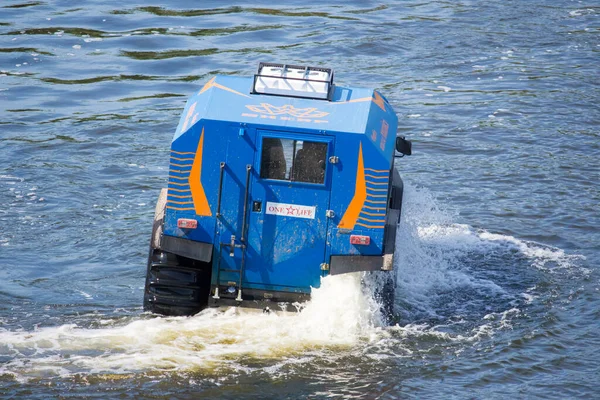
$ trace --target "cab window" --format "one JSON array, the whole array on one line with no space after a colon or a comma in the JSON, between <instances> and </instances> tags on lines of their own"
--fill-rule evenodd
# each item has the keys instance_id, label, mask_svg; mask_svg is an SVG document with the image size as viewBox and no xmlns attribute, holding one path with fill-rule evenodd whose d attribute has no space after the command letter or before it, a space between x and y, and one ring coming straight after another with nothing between
<instances>
[{"instance_id":1,"label":"cab window","mask_svg":"<svg viewBox=\"0 0 600 400\"><path fill-rule=\"evenodd\" d=\"M279 138L263 138L262 147L260 177L266 179L284 180L294 182L299 182L324 184L327 150L327 143Z\"/></svg>"}]
</instances>

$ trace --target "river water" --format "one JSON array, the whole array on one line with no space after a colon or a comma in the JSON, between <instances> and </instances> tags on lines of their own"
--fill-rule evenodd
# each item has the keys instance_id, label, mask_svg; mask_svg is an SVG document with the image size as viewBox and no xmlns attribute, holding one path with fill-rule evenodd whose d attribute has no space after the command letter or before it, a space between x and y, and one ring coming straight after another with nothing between
<instances>
[{"instance_id":1,"label":"river water","mask_svg":"<svg viewBox=\"0 0 600 400\"><path fill-rule=\"evenodd\" d=\"M291 0L276 6L266 1L188 2L171 0L80 2L62 0L4 0L0 10L0 398L358 398L411 399L600 398L600 127L600 5L593 1L551 0L459 1L330 1L318 6ZM251 75L261 60L334 67L338 84L380 88L399 114L399 132L413 141L414 155L396 161L407 185L402 222L398 229L396 324L382 326L372 298L361 291L360 278L352 275L326 278L302 313L285 315L209 310L190 318L157 318L141 311L146 257L155 200L167 180L170 141L187 97L215 74Z\"/></svg>"}]
</instances>

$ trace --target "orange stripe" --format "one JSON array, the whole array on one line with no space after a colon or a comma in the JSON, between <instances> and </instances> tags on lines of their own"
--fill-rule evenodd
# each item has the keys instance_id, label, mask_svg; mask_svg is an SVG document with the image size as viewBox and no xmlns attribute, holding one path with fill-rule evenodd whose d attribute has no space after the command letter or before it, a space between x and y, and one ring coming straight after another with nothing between
<instances>
[{"instance_id":1,"label":"orange stripe","mask_svg":"<svg viewBox=\"0 0 600 400\"><path fill-rule=\"evenodd\" d=\"M171 166L184 167L189 167L193 164L181 164L171 163Z\"/></svg>"},{"instance_id":2,"label":"orange stripe","mask_svg":"<svg viewBox=\"0 0 600 400\"><path fill-rule=\"evenodd\" d=\"M189 187L189 183L182 183L170 182L167 184L171 185L180 186L185 186Z\"/></svg>"},{"instance_id":3,"label":"orange stripe","mask_svg":"<svg viewBox=\"0 0 600 400\"><path fill-rule=\"evenodd\" d=\"M367 179L366 183L373 185L386 185L387 187L388 183L387 181L383 182L378 182L368 181ZM368 176L370 175L366 175L364 176ZM371 177L373 177L372 175Z\"/></svg>"},{"instance_id":4,"label":"orange stripe","mask_svg":"<svg viewBox=\"0 0 600 400\"><path fill-rule=\"evenodd\" d=\"M367 190L381 192L387 192L387 189L379 189L371 188L367 187Z\"/></svg>"},{"instance_id":5,"label":"orange stripe","mask_svg":"<svg viewBox=\"0 0 600 400\"><path fill-rule=\"evenodd\" d=\"M169 188L169 192L173 191L174 192L188 192L192 193L191 192L189 189L181 189Z\"/></svg>"},{"instance_id":6,"label":"orange stripe","mask_svg":"<svg viewBox=\"0 0 600 400\"><path fill-rule=\"evenodd\" d=\"M193 196L189 195L180 195L168 194L169 197L178 198L190 198Z\"/></svg>"},{"instance_id":7,"label":"orange stripe","mask_svg":"<svg viewBox=\"0 0 600 400\"><path fill-rule=\"evenodd\" d=\"M375 220L362 217L359 217L358 219L370 222L380 222L385 223L385 220Z\"/></svg>"},{"instance_id":8,"label":"orange stripe","mask_svg":"<svg viewBox=\"0 0 600 400\"><path fill-rule=\"evenodd\" d=\"M188 210L194 210L194 208L192 207L186 207L188 208L180 207L176 207L168 206L165 208L171 209L183 211Z\"/></svg>"},{"instance_id":9,"label":"orange stripe","mask_svg":"<svg viewBox=\"0 0 600 400\"><path fill-rule=\"evenodd\" d=\"M214 85L213 86L230 92L244 97L250 98L251 97L247 95L234 90L218 83L214 83Z\"/></svg>"},{"instance_id":10,"label":"orange stripe","mask_svg":"<svg viewBox=\"0 0 600 400\"><path fill-rule=\"evenodd\" d=\"M373 100L372 98L373 103L377 104L384 112L386 111L385 102L385 101L381 95L376 91L374 91L373 94Z\"/></svg>"},{"instance_id":11,"label":"orange stripe","mask_svg":"<svg viewBox=\"0 0 600 400\"><path fill-rule=\"evenodd\" d=\"M186 132L191 119L193 118L193 114L197 105L197 101L196 101L188 108L186 116L183 124L181 130L181 132ZM195 117L192 123L192 124L192 126L195 122Z\"/></svg>"},{"instance_id":12,"label":"orange stripe","mask_svg":"<svg viewBox=\"0 0 600 400\"><path fill-rule=\"evenodd\" d=\"M174 150L171 150L171 153L179 155L193 155L196 153L190 152L178 152Z\"/></svg>"},{"instance_id":13,"label":"orange stripe","mask_svg":"<svg viewBox=\"0 0 600 400\"><path fill-rule=\"evenodd\" d=\"M181 204L179 205L188 204L192 204L194 203L189 201L187 202L179 202L171 200L168 200L168 203L171 204Z\"/></svg>"},{"instance_id":14,"label":"orange stripe","mask_svg":"<svg viewBox=\"0 0 600 400\"><path fill-rule=\"evenodd\" d=\"M378 173L387 173L390 171L386 170L378 170L370 168L365 168L365 171L370 171ZM383 178L383 176L382 176L378 178Z\"/></svg>"},{"instance_id":15,"label":"orange stripe","mask_svg":"<svg viewBox=\"0 0 600 400\"><path fill-rule=\"evenodd\" d=\"M212 77L203 87L199 92L198 94L202 94L203 93L207 90L213 87L213 83L216 77Z\"/></svg>"},{"instance_id":16,"label":"orange stripe","mask_svg":"<svg viewBox=\"0 0 600 400\"><path fill-rule=\"evenodd\" d=\"M362 207L366 209L379 210L385 210L385 207L374 207L366 206L366 205Z\"/></svg>"},{"instance_id":17,"label":"orange stripe","mask_svg":"<svg viewBox=\"0 0 600 400\"><path fill-rule=\"evenodd\" d=\"M359 225L368 228L377 229L381 229L385 228L385 225L379 226L375 226L363 224L359 222L357 222L356 225Z\"/></svg>"},{"instance_id":18,"label":"orange stripe","mask_svg":"<svg viewBox=\"0 0 600 400\"><path fill-rule=\"evenodd\" d=\"M244 97L250 98L251 97L247 95L236 91L232 89L220 84L215 82L215 76L208 81L200 91L198 94L202 94L203 93L207 90L213 87L219 88Z\"/></svg>"},{"instance_id":19,"label":"orange stripe","mask_svg":"<svg viewBox=\"0 0 600 400\"><path fill-rule=\"evenodd\" d=\"M193 158L180 158L171 156L171 159L179 161L193 161Z\"/></svg>"},{"instance_id":20,"label":"orange stripe","mask_svg":"<svg viewBox=\"0 0 600 400\"><path fill-rule=\"evenodd\" d=\"M355 188L355 192L353 197L338 226L340 228L349 229L353 229L366 199L367 194L366 191L366 186L364 170L364 165L362 149L362 141L359 145L359 149L357 165L357 170Z\"/></svg>"},{"instance_id":21,"label":"orange stripe","mask_svg":"<svg viewBox=\"0 0 600 400\"><path fill-rule=\"evenodd\" d=\"M197 215L204 216L212 216L210 208L201 180L204 134L204 128L203 126L195 157L190 174L188 179L193 199L194 207Z\"/></svg>"},{"instance_id":22,"label":"orange stripe","mask_svg":"<svg viewBox=\"0 0 600 400\"><path fill-rule=\"evenodd\" d=\"M362 214L368 215L371 216L381 216L385 217L385 213L371 213L363 210L361 213Z\"/></svg>"},{"instance_id":23,"label":"orange stripe","mask_svg":"<svg viewBox=\"0 0 600 400\"><path fill-rule=\"evenodd\" d=\"M345 104L361 102L365 102L372 101L372 97L363 97L365 98L360 98L347 101L339 102L333 102L329 104L331 105L341 105Z\"/></svg>"},{"instance_id":24,"label":"orange stripe","mask_svg":"<svg viewBox=\"0 0 600 400\"><path fill-rule=\"evenodd\" d=\"M374 204L387 204L387 202L385 201L381 202L383 201L377 201L365 200L366 202Z\"/></svg>"}]
</instances>

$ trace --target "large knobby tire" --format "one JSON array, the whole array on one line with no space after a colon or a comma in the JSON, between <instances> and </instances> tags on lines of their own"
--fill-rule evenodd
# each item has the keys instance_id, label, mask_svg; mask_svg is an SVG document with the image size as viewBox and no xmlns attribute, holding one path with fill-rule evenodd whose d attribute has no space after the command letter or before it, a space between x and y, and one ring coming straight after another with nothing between
<instances>
[{"instance_id":1,"label":"large knobby tire","mask_svg":"<svg viewBox=\"0 0 600 400\"><path fill-rule=\"evenodd\" d=\"M179 316L194 315L207 307L210 288L210 264L154 249L152 248L149 256L144 301L144 310L167 316Z\"/></svg>"},{"instance_id":2,"label":"large knobby tire","mask_svg":"<svg viewBox=\"0 0 600 400\"><path fill-rule=\"evenodd\" d=\"M176 316L193 315L207 307L210 288L211 264L173 254L162 250L160 246L166 201L167 189L162 189L156 206L148 259L147 271L144 295L144 310L168 316Z\"/></svg>"}]
</instances>

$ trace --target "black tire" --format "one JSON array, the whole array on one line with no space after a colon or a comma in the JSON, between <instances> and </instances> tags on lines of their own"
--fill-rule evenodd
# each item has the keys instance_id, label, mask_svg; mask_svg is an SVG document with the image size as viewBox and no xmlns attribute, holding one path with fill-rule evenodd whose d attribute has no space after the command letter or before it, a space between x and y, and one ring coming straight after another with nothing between
<instances>
[{"instance_id":1,"label":"black tire","mask_svg":"<svg viewBox=\"0 0 600 400\"><path fill-rule=\"evenodd\" d=\"M144 310L167 316L181 316L194 315L207 307L210 288L210 279L211 273L210 264L165 252L157 249L150 249L144 299Z\"/></svg>"},{"instance_id":2,"label":"black tire","mask_svg":"<svg viewBox=\"0 0 600 400\"><path fill-rule=\"evenodd\" d=\"M210 289L211 271L211 263L203 262L163 251L160 247L166 202L167 190L162 188L156 206L148 259L143 305L144 310L168 316L182 316L195 314L207 307Z\"/></svg>"}]
</instances>

